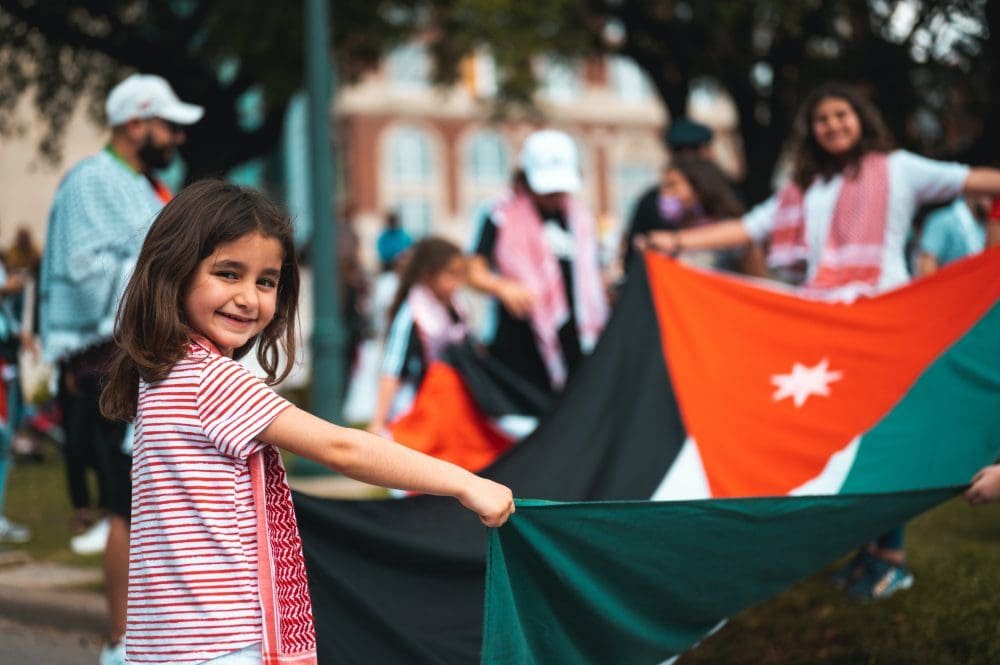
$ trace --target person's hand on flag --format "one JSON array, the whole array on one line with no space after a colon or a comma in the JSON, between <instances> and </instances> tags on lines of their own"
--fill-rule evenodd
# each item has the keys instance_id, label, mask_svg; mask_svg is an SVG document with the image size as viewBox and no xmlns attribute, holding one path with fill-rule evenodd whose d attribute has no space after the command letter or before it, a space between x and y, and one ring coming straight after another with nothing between
<instances>
[{"instance_id":1,"label":"person's hand on flag","mask_svg":"<svg viewBox=\"0 0 1000 665\"><path fill-rule=\"evenodd\" d=\"M1000 464L995 464L982 468L972 479L971 484L964 495L970 505L978 505L989 502L1000 501Z\"/></svg>"},{"instance_id":2,"label":"person's hand on flag","mask_svg":"<svg viewBox=\"0 0 1000 665\"><path fill-rule=\"evenodd\" d=\"M466 489L456 496L462 505L477 514L484 525L488 527L498 527L503 525L515 510L512 492L508 487L490 480L470 474L471 478Z\"/></svg>"},{"instance_id":3,"label":"person's hand on flag","mask_svg":"<svg viewBox=\"0 0 1000 665\"><path fill-rule=\"evenodd\" d=\"M654 230L646 234L637 234L633 240L633 245L635 249L641 252L648 250L652 250L661 252L670 256L676 256L681 250L679 236L675 231L663 230Z\"/></svg>"}]
</instances>

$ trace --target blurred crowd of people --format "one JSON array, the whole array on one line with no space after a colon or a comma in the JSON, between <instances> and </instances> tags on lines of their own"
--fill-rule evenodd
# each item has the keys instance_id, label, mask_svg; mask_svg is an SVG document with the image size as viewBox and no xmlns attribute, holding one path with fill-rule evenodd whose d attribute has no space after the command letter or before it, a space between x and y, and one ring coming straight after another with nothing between
<instances>
[{"instance_id":1,"label":"blurred crowd of people","mask_svg":"<svg viewBox=\"0 0 1000 665\"><path fill-rule=\"evenodd\" d=\"M895 148L877 109L851 87L828 84L806 99L791 131L787 184L763 202L750 207L712 158L712 130L687 118L674 119L664 137L670 156L659 180L638 198L610 263L603 258L594 217L579 195L584 182L573 138L556 129L539 129L525 139L508 189L482 208L464 245L436 236L413 238L391 210L377 239L378 274L370 275L362 263L358 238L349 225L354 211L343 209L338 259L340 299L346 336L344 384L349 418L382 435L411 402L427 369L451 345L471 341L542 393L557 395L597 343L621 287L641 264L640 250L660 251L697 266L785 282L826 298L844 300L884 292L1000 241L1000 171L935 161ZM76 166L61 183L52 208L44 255L22 228L0 265L0 415L0 542L23 543L32 536L28 528L3 517L3 497L12 449L30 456L42 434L59 441L65 462L76 552L104 552L111 625L102 663L121 662L128 560L129 428L101 417L96 406L103 369L113 345L113 321L120 292L149 224L171 194L156 177L185 139L184 127L200 119L201 108L181 101L160 77L133 75L111 91L106 104L112 134L106 149ZM855 597L876 601L913 584L899 529L861 549L834 581ZM976 501L996 496L994 471L977 476ZM86 476L96 472L100 496L91 497ZM480 305L465 295L478 292ZM115 275L99 267L116 265Z\"/></svg>"},{"instance_id":2,"label":"blurred crowd of people","mask_svg":"<svg viewBox=\"0 0 1000 665\"><path fill-rule=\"evenodd\" d=\"M439 357L444 344L437 336L454 334L448 320L489 348L490 354L540 389L556 394L578 363L592 349L616 295L638 263L639 249L659 249L689 264L790 284L832 299L847 300L892 288L987 247L988 219L1000 220L1000 203L993 205L991 180L982 186L976 180L991 170L974 170L972 188L963 186L968 167L929 160L891 147L891 140L876 109L850 87L833 85L818 90L802 109L792 139L794 192L786 188L752 209L712 158L712 130L685 117L673 121L664 137L670 157L659 179L636 199L611 261L599 250L594 219L577 196L583 182L575 146L568 135L548 128L534 133L525 140L509 190L482 207L462 250L447 239L430 236L414 243L395 212L387 212L385 226L377 241L380 272L368 280L357 257L342 263L342 288L357 291L345 299L345 322L351 341L348 356L353 368L348 412L354 421L370 421L378 432L407 406L427 363ZM851 209L869 231L867 275L850 264L844 208L837 191L843 181L854 182L868 154L888 156L878 171L866 170L865 186L892 192L893 201L903 196L906 205L886 208L887 197L866 213L870 192L847 187L847 195L867 197ZM442 309L440 322L414 320L414 306L403 306L430 293ZM820 261L825 239L832 234L843 257ZM846 135L843 156L821 144L838 131ZM798 209L800 222L793 238L777 229ZM832 100L835 109L814 122L818 100ZM486 307L469 306L468 293L486 295ZM432 286L444 274L453 276L446 291ZM832 118L847 113L854 123ZM822 123L850 126L828 130Z\"/></svg>"},{"instance_id":3,"label":"blurred crowd of people","mask_svg":"<svg viewBox=\"0 0 1000 665\"><path fill-rule=\"evenodd\" d=\"M711 157L711 129L684 117L674 121L664 137L671 156L659 181L638 198L612 266L601 263L593 217L576 195L583 185L576 150L571 137L553 129L538 130L525 140L509 192L500 195L475 224L462 270L458 248L441 239L425 238L401 260L403 276L390 312L371 427L383 433L393 417L405 411L429 362L439 358L443 349L477 329L490 354L538 389L557 394L597 340L619 288L632 270L640 269L637 249L657 250L694 265L785 283L812 297L842 302L879 294L1000 242L1000 170L932 160L896 148L877 108L853 87L832 83L819 87L805 100L790 132L787 183L768 199L749 208ZM831 580L850 597L868 601L886 598L913 585L900 526L862 548ZM455 293L463 285L491 297L486 327L470 326ZM379 240L379 252L403 237L395 219ZM981 486L996 476L991 468L976 477ZM980 486L970 496L989 496Z\"/></svg>"}]
</instances>

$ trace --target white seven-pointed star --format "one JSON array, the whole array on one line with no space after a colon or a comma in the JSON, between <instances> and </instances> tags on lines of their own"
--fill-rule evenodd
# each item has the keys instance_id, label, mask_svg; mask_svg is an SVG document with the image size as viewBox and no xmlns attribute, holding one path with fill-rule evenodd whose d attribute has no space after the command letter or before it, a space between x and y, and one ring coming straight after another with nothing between
<instances>
[{"instance_id":1,"label":"white seven-pointed star","mask_svg":"<svg viewBox=\"0 0 1000 665\"><path fill-rule=\"evenodd\" d=\"M800 408L811 395L828 396L830 393L829 384L842 378L842 373L838 371L828 371L829 360L824 358L814 367L807 367L797 362L793 366L791 373L772 375L771 382L778 387L772 397L773 401L779 401L787 397L792 397L796 407Z\"/></svg>"}]
</instances>

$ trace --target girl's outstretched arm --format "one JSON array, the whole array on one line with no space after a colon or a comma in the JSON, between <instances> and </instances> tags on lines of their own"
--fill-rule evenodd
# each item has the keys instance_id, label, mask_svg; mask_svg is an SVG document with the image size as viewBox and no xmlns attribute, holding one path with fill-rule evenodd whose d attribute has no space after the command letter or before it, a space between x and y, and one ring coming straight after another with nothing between
<instances>
[{"instance_id":1,"label":"girl's outstretched arm","mask_svg":"<svg viewBox=\"0 0 1000 665\"><path fill-rule=\"evenodd\" d=\"M319 463L355 479L375 485L430 494L455 497L462 505L476 513L487 527L501 526L514 511L512 491L505 486L478 476L450 463L428 456L397 443L360 430L335 425L291 405L280 413L260 435L258 439Z\"/></svg>"},{"instance_id":2,"label":"girl's outstretched arm","mask_svg":"<svg viewBox=\"0 0 1000 665\"><path fill-rule=\"evenodd\" d=\"M969 172L963 185L963 194L979 195L1000 196L1000 170L987 167L972 167Z\"/></svg>"},{"instance_id":3,"label":"girl's outstretched arm","mask_svg":"<svg viewBox=\"0 0 1000 665\"><path fill-rule=\"evenodd\" d=\"M386 427L393 401L400 384L399 378L390 374L382 374L379 379L376 401L371 421L367 428L370 433L385 437Z\"/></svg>"},{"instance_id":4,"label":"girl's outstretched arm","mask_svg":"<svg viewBox=\"0 0 1000 665\"><path fill-rule=\"evenodd\" d=\"M685 250L704 250L746 246L750 244L752 239L745 229L740 218L721 220L716 223L677 231L667 230L653 230L644 235L636 237L636 247L641 250L651 249L673 255Z\"/></svg>"}]
</instances>

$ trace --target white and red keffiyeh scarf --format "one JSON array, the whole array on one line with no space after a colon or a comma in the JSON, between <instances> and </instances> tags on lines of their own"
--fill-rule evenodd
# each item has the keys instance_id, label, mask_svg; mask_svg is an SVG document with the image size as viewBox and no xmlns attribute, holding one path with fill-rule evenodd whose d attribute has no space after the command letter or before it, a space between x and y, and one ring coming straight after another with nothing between
<instances>
[{"instance_id":1,"label":"white and red keffiyeh scarf","mask_svg":"<svg viewBox=\"0 0 1000 665\"><path fill-rule=\"evenodd\" d=\"M446 305L441 302L428 287L421 284L414 284L407 295L407 301L424 350L425 360L427 364L440 358L442 352L446 346L458 343L465 339L468 333L464 311L455 300L451 304L458 316L458 321L453 320Z\"/></svg>"},{"instance_id":2,"label":"white and red keffiyeh scarf","mask_svg":"<svg viewBox=\"0 0 1000 665\"><path fill-rule=\"evenodd\" d=\"M493 212L499 224L495 255L497 265L504 276L515 279L534 292L536 300L529 317L541 357L546 365L553 388L561 388L565 381L567 372L558 335L559 328L569 319L571 303L567 302L566 291L558 259L547 243L542 220L529 196L522 194L509 197ZM593 347L607 319L608 307L599 268L594 220L583 206L566 195L568 229L574 243L573 262L574 311L583 350L587 352Z\"/></svg>"},{"instance_id":3,"label":"white and red keffiyeh scarf","mask_svg":"<svg viewBox=\"0 0 1000 665\"><path fill-rule=\"evenodd\" d=\"M866 284L872 292L876 289L881 275L888 204L888 163L886 154L873 152L864 156L854 177L845 176L835 205L828 235L820 254L819 262L805 287L817 291L832 289L854 283ZM779 192L778 205L768 258L769 266L799 274L800 279L805 278L809 249L806 243L806 228L802 189L792 181Z\"/></svg>"},{"instance_id":4,"label":"white and red keffiyeh scarf","mask_svg":"<svg viewBox=\"0 0 1000 665\"><path fill-rule=\"evenodd\" d=\"M298 531L289 487L278 450L272 446L266 446L249 458L253 495L257 518L258 569L258 581L263 620L262 665L315 665L317 660L314 624L301 540Z\"/></svg>"}]
</instances>

